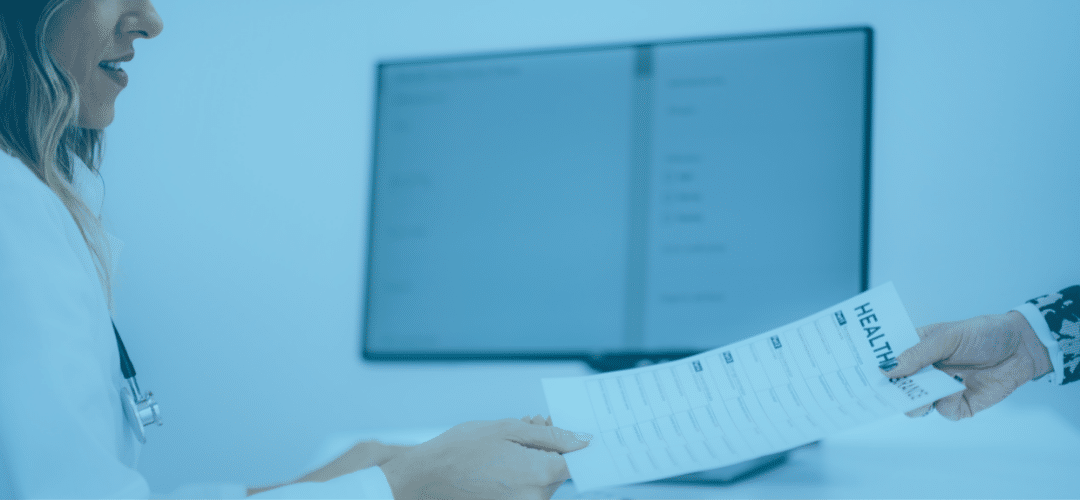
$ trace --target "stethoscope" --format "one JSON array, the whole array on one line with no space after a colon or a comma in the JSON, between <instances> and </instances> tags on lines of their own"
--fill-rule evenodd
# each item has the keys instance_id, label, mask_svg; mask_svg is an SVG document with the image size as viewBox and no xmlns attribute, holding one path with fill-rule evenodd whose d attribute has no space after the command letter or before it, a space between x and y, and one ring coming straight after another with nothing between
<instances>
[{"instance_id":1,"label":"stethoscope","mask_svg":"<svg viewBox=\"0 0 1080 500\"><path fill-rule=\"evenodd\" d=\"M113 327L117 342L120 358L121 371L128 384L123 390L123 397L124 409L126 417L140 443L146 443L146 436L145 427L155 424L162 425L159 406L153 397L152 392L142 393L136 379L136 372L116 327L114 322Z\"/></svg>"}]
</instances>

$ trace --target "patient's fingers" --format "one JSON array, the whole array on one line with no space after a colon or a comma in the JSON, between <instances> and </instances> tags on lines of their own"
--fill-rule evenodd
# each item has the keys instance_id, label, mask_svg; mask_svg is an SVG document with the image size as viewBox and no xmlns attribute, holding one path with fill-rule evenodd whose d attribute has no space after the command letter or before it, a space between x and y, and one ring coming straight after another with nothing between
<instances>
[{"instance_id":1,"label":"patient's fingers","mask_svg":"<svg viewBox=\"0 0 1080 500\"><path fill-rule=\"evenodd\" d=\"M930 403L932 404L925 405L914 410L904 413L909 417L916 418L925 416L929 414L934 407L934 403Z\"/></svg>"}]
</instances>

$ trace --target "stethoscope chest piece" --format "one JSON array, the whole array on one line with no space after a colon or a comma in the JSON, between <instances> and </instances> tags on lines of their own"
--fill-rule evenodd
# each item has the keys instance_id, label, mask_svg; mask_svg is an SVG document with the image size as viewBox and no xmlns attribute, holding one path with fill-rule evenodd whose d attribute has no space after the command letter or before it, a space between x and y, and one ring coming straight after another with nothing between
<instances>
[{"instance_id":1,"label":"stethoscope chest piece","mask_svg":"<svg viewBox=\"0 0 1080 500\"><path fill-rule=\"evenodd\" d=\"M133 387L124 387L123 392L123 398L125 416L133 430L136 437L141 443L146 443L146 434L145 427L155 424L162 425L159 406L153 398L153 393L139 394L137 386ZM132 379L127 380L133 384Z\"/></svg>"},{"instance_id":2,"label":"stethoscope chest piece","mask_svg":"<svg viewBox=\"0 0 1080 500\"><path fill-rule=\"evenodd\" d=\"M123 390L122 398L125 416L135 435L141 443L146 443L146 436L145 427L153 424L162 425L159 406L154 399L152 392L142 393L136 380L136 373L114 323L113 323L114 332L118 347L120 357L121 371L128 384Z\"/></svg>"}]
</instances>

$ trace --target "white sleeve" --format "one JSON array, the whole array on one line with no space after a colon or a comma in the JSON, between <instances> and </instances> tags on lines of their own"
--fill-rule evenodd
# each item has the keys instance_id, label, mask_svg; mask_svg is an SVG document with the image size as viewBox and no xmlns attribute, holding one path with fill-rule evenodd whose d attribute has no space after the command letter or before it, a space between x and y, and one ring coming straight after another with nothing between
<instances>
[{"instance_id":1,"label":"white sleeve","mask_svg":"<svg viewBox=\"0 0 1080 500\"><path fill-rule=\"evenodd\" d=\"M119 390L119 361L105 297L95 275L89 274L84 255L79 253L78 240L70 234L75 222L56 196L25 167L0 161L0 498L148 498L148 483L134 468L138 447L124 421Z\"/></svg>"},{"instance_id":2,"label":"white sleeve","mask_svg":"<svg viewBox=\"0 0 1080 500\"><path fill-rule=\"evenodd\" d=\"M247 497L247 489L244 485L229 483L193 483L184 486L166 494L154 493L153 498L170 499L243 499Z\"/></svg>"},{"instance_id":3,"label":"white sleeve","mask_svg":"<svg viewBox=\"0 0 1080 500\"><path fill-rule=\"evenodd\" d=\"M1051 384L1059 385L1064 378L1064 353L1059 342L1055 341L1052 335L1049 327L1043 315L1035 305L1028 301L1014 309L1022 314L1035 332L1040 341L1047 349L1053 369L1053 371L1044 376Z\"/></svg>"},{"instance_id":4,"label":"white sleeve","mask_svg":"<svg viewBox=\"0 0 1080 500\"><path fill-rule=\"evenodd\" d=\"M314 499L392 499L392 492L387 480L380 467L374 466L321 483L309 482L299 483L278 488L254 495L249 498L262 499L297 499L301 498Z\"/></svg>"}]
</instances>

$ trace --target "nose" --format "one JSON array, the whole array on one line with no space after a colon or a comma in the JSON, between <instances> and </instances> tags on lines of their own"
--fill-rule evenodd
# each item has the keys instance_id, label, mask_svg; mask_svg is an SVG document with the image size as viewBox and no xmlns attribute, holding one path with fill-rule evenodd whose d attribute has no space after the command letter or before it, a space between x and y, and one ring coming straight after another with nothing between
<instances>
[{"instance_id":1,"label":"nose","mask_svg":"<svg viewBox=\"0 0 1080 500\"><path fill-rule=\"evenodd\" d=\"M162 32L164 27L163 21L150 0L137 1L138 6L125 18L127 26L125 26L124 33L133 33L138 37L150 39L156 37Z\"/></svg>"}]
</instances>

